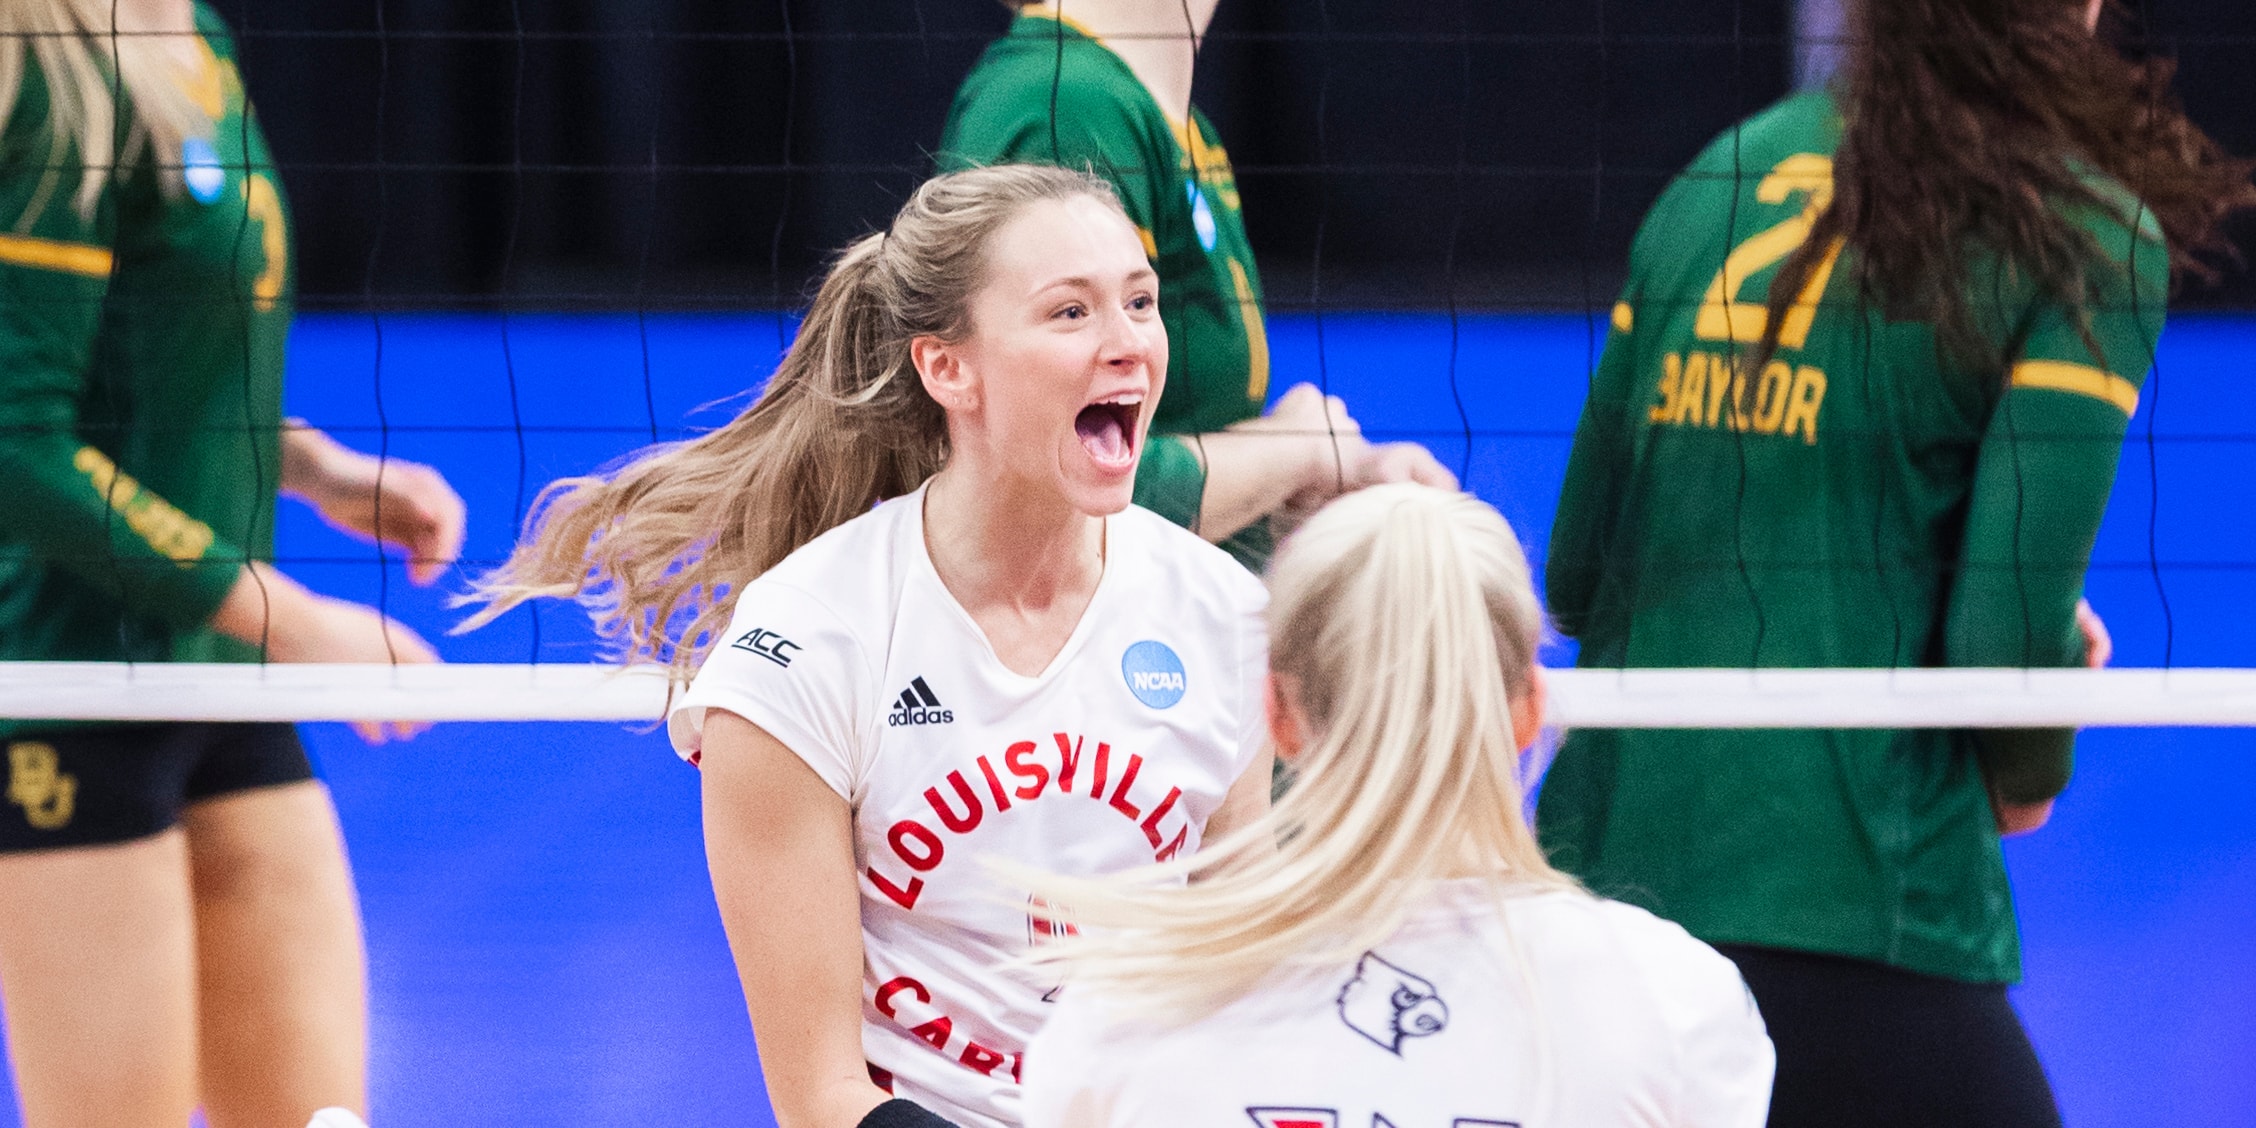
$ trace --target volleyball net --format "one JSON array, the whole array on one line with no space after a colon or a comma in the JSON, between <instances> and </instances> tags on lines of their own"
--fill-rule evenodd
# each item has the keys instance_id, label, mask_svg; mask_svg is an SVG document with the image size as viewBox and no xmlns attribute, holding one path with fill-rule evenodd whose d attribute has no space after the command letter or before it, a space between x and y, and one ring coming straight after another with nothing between
<instances>
[{"instance_id":1,"label":"volleyball net","mask_svg":"<svg viewBox=\"0 0 2256 1128\"><path fill-rule=\"evenodd\" d=\"M793 310L829 250L881 221L925 174L954 87L1008 17L995 6L766 4L715 20L660 6L587 18L496 5L458 20L244 1L221 4L292 199L302 266L287 410L353 447L437 466L470 502L471 534L457 571L437 591L410 587L397 557L344 537L287 503L278 518L276 563L321 592L372 603L433 640L452 667L8 665L0 668L0 716L28 719L338 719L650 721L664 708L662 678L587 664L600 651L577 607L528 606L469 636L448 638L447 590L502 559L542 484L719 423L764 380L794 333ZM1714 133L1826 70L1838 31L1837 3L1436 7L1229 0L1199 51L1197 97L1228 140L1264 282L1271 395L1304 380L1347 399L1369 438L1418 440L1510 519L1540 562L1563 467L1637 220L1663 184ZM2130 434L2087 587L2116 638L2120 670L1554 670L1552 719L1562 726L1801 727L2248 725L2256 702L2256 520L2244 499L2256 428L2244 377L2256 338L2247 285L2171 322ZM2196 119L2256 131L2235 81L2256 58L2256 37L2204 27L2184 11L2132 4L2139 44L2179 58Z\"/></svg>"},{"instance_id":2,"label":"volleyball net","mask_svg":"<svg viewBox=\"0 0 2256 1128\"><path fill-rule=\"evenodd\" d=\"M2256 726L2256 669L2023 670L1914 668L1889 670L1757 669L1566 669L1547 671L1550 723L1563 728L1892 728L2189 727ZM354 721L504 722L515 721L656 722L670 699L664 668L561 664L460 664L454 665L13 663L0 678L0 715L27 719L221 722Z\"/></svg>"}]
</instances>

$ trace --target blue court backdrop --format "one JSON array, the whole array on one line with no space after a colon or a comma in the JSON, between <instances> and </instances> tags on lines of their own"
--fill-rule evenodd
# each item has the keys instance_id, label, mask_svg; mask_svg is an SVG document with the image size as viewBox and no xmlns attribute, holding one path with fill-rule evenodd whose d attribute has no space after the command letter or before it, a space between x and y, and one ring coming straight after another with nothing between
<instances>
[{"instance_id":1,"label":"blue court backdrop","mask_svg":"<svg viewBox=\"0 0 2256 1128\"><path fill-rule=\"evenodd\" d=\"M339 725L305 730L341 811L363 904L371 973L373 1121L378 1128L770 1125L751 1033L704 869L695 771L673 757L661 735L610 724L445 725L409 744L367 748ZM2256 1123L2256 730L2110 730L2083 737L2077 778L2047 829L2007 846L2027 952L2027 982L2015 994L2072 1127L2244 1126ZM719 424L772 369L790 326L772 315L304 316L296 328L288 408L348 443L438 465L470 503L469 558L498 559L537 488L651 442ZM2172 322L2128 444L2088 590L2115 633L2119 666L2256 666L2256 379L2256 320L2184 317ZM1601 326L1575 316L1325 315L1273 319L1274 394L1301 379L1329 384L1375 437L1422 439L1504 512L1540 558ZM460 662L588 662L598 653L583 617L568 605L518 611L474 635L443 639L459 574L433 590L408 587L402 569L285 502L279 544L290 570L325 592L383 603Z\"/></svg>"}]
</instances>

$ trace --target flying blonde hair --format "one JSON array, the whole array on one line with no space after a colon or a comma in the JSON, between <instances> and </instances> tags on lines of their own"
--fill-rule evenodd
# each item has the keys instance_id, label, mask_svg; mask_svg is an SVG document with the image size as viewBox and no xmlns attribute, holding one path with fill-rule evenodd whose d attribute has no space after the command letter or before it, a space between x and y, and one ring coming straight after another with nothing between
<instances>
[{"instance_id":1,"label":"flying blonde hair","mask_svg":"<svg viewBox=\"0 0 2256 1128\"><path fill-rule=\"evenodd\" d=\"M1098 990L1135 1007L1202 1014L1240 997L1274 969L1348 961L1396 933L1434 881L1461 876L1489 876L1499 895L1576 887L1548 863L1525 819L1511 704L1530 695L1544 620L1523 550L1496 510L1468 495L1404 483L1375 487L1336 500L1309 519L1285 544L1271 565L1271 670L1293 688L1310 730L1291 788L1266 817L1185 859L1100 878L1065 878L998 866L1084 933L1033 953L1032 962L1066 964L1073 990Z\"/></svg>"},{"instance_id":2,"label":"flying blonde hair","mask_svg":"<svg viewBox=\"0 0 2256 1128\"><path fill-rule=\"evenodd\" d=\"M755 403L725 426L691 441L653 446L608 473L559 480L541 492L515 551L461 601L487 604L456 630L472 629L531 597L574 598L586 606L621 661L667 661L677 684L688 682L699 658L730 619L734 592L822 533L915 488L940 469L949 455L945 415L924 389L910 359L910 342L923 335L958 342L970 332L969 304L983 280L990 237L1024 209L1037 202L1089 197L1121 210L1111 185L1091 174L1047 166L1002 165L941 175L920 186L885 231L857 240L835 260L785 358Z\"/></svg>"},{"instance_id":3,"label":"flying blonde hair","mask_svg":"<svg viewBox=\"0 0 2256 1128\"><path fill-rule=\"evenodd\" d=\"M65 172L84 167L72 203L82 217L91 218L110 179L153 154L168 192L181 186L180 152L186 138L211 136L214 120L188 91L188 77L166 41L193 32L134 24L135 10L108 0L0 0L0 129L4 129L18 102L28 58L40 68L47 96L48 147L45 177L22 216L0 218L24 231L50 201ZM133 111L121 129L118 114L119 86Z\"/></svg>"}]
</instances>

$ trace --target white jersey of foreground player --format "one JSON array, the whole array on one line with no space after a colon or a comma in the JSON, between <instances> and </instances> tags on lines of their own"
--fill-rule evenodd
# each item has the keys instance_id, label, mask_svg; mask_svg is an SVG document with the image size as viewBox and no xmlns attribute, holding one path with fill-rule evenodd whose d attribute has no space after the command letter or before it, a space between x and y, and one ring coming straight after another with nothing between
<instances>
[{"instance_id":1,"label":"white jersey of foreground player","mask_svg":"<svg viewBox=\"0 0 2256 1128\"><path fill-rule=\"evenodd\" d=\"M1056 1013L1027 1054L1026 1128L1632 1128L1761 1128L1766 1119L1775 1058L1762 1021L1733 964L1679 927L1634 907L1566 890L1512 897L1501 917L1492 887L1483 881L1444 882L1396 936L1336 970L1281 973L1209 1017L1186 1022L1122 1015L1100 998L1066 988Z\"/></svg>"},{"instance_id":2,"label":"white jersey of foreground player","mask_svg":"<svg viewBox=\"0 0 2256 1128\"><path fill-rule=\"evenodd\" d=\"M1134 506L1106 519L1104 572L1081 621L1047 670L1030 678L1007 669L935 572L925 545L922 488L825 533L743 588L731 624L670 716L671 738L685 757L697 754L706 709L719 707L755 723L799 756L852 807L865 959L863 1048L878 1084L967 1128L1014 1128L1020 1121L1018 1086L1026 1044L1053 1009L1054 978L995 970L1051 934L1041 906L1001 888L979 860L986 856L1073 876L1112 873L1197 850L1206 821L1262 747L1266 589L1223 551Z\"/></svg>"}]
</instances>

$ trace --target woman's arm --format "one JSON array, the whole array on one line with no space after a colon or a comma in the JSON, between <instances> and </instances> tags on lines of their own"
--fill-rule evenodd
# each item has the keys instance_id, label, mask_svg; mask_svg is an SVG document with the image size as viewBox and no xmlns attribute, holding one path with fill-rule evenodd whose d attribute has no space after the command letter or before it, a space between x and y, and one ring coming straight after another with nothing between
<instances>
[{"instance_id":1,"label":"woman's arm","mask_svg":"<svg viewBox=\"0 0 2256 1128\"><path fill-rule=\"evenodd\" d=\"M422 464L391 458L380 458L346 448L324 432L292 419L282 433L281 489L311 505L330 525L362 539L395 546L408 555L410 581L423 586L435 581L458 556L463 540L466 513L463 501L437 470Z\"/></svg>"},{"instance_id":2,"label":"woman's arm","mask_svg":"<svg viewBox=\"0 0 2256 1128\"><path fill-rule=\"evenodd\" d=\"M890 1098L869 1079L861 1038L864 953L850 811L844 799L788 748L750 721L715 708L706 712L700 761L707 859L715 894L746 998L769 1096L780 1128L850 1128Z\"/></svg>"},{"instance_id":3,"label":"woman's arm","mask_svg":"<svg viewBox=\"0 0 2256 1128\"><path fill-rule=\"evenodd\" d=\"M1218 543L1273 513L1310 510L1340 494L1382 482L1415 481L1443 488L1457 488L1456 478L1417 443L1371 444L1364 437L1342 400L1303 383L1284 394L1268 414L1217 432L1193 435L1156 436L1139 471L1137 502Z\"/></svg>"}]
</instances>

